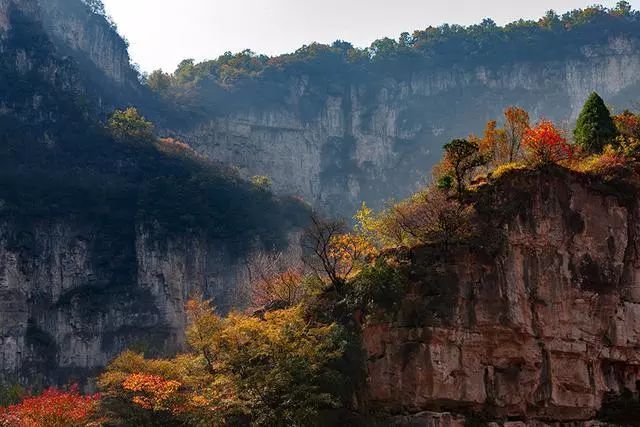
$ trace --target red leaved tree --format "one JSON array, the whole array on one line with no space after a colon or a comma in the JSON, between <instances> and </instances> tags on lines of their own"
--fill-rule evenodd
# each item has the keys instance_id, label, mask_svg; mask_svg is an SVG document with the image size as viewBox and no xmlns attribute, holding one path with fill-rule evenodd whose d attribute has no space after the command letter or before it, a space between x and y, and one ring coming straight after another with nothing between
<instances>
[{"instance_id":1,"label":"red leaved tree","mask_svg":"<svg viewBox=\"0 0 640 427\"><path fill-rule=\"evenodd\" d=\"M46 389L40 396L27 397L17 404L4 408L0 408L0 426L9 427L77 427L90 425L99 400L99 394L84 396L80 394L77 386L72 386L69 391L65 391L53 388Z\"/></svg>"},{"instance_id":2,"label":"red leaved tree","mask_svg":"<svg viewBox=\"0 0 640 427\"><path fill-rule=\"evenodd\" d=\"M573 156L574 152L573 146L568 143L567 140L551 121L547 120L541 120L536 126L525 131L523 140L523 144L531 160L536 163L556 163L560 161L569 159Z\"/></svg>"}]
</instances>

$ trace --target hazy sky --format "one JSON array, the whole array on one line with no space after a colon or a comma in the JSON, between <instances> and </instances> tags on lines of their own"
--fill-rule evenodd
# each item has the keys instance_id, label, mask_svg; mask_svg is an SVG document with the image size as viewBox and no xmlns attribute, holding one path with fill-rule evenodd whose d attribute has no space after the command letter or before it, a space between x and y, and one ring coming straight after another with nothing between
<instances>
[{"instance_id":1,"label":"hazy sky","mask_svg":"<svg viewBox=\"0 0 640 427\"><path fill-rule=\"evenodd\" d=\"M329 43L337 39L347 40L360 47L368 46L373 40L386 36L396 38L400 33L443 23L472 24L490 16L500 25L521 18L539 18L546 10L553 9L560 13L592 4L590 0L345 0L103 0L109 13L118 25L120 33L131 43L130 51L133 61L139 63L145 72L160 68L173 72L178 62L185 58L206 59L214 58L227 51L236 52L248 48L256 52L272 55L293 51L302 45L315 41ZM616 0L598 2L612 8ZM631 0L635 9L639 8L640 0Z\"/></svg>"}]
</instances>

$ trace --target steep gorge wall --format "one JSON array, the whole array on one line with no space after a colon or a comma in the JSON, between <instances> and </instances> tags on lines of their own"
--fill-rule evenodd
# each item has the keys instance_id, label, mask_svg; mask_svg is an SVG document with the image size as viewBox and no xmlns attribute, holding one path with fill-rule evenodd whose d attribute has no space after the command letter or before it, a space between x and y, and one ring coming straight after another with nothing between
<instances>
[{"instance_id":1,"label":"steep gorge wall","mask_svg":"<svg viewBox=\"0 0 640 427\"><path fill-rule=\"evenodd\" d=\"M292 75L283 90L288 94L280 103L262 101L259 83L253 97L228 114L222 112L177 132L187 141L210 158L238 166L246 176L266 175L273 179L275 190L299 194L316 206L347 216L352 215L363 199L376 208L389 198L399 198L409 194L427 177L432 166L440 158L442 145L450 139L465 136L471 131L480 134L487 120L501 118L503 109L510 105L519 105L530 111L533 119L545 117L557 120L569 127L590 92L597 91L613 106L620 109L632 106L640 95L640 40L620 37L603 40L601 44L582 46L576 57L550 62L507 63L503 66L466 68L454 66L448 69L404 71L357 81L344 80L332 81L325 87L306 75Z\"/></svg>"},{"instance_id":2,"label":"steep gorge wall","mask_svg":"<svg viewBox=\"0 0 640 427\"><path fill-rule=\"evenodd\" d=\"M212 300L219 310L226 312L236 301L237 284L243 279L247 254L240 254L226 242L212 241L200 236L167 237L160 239L144 227L139 226L116 238L91 225L69 219L44 221L26 227L16 222L5 221L0 227L0 378L25 378L34 381L52 382L74 379L83 381L102 367L119 352L131 347L153 354L170 354L183 346L186 320L184 304L196 290Z\"/></svg>"},{"instance_id":3,"label":"steep gorge wall","mask_svg":"<svg viewBox=\"0 0 640 427\"><path fill-rule=\"evenodd\" d=\"M606 391L640 390L640 207L637 202L637 192L619 191L579 176L547 176L543 173L508 177L505 192L499 191L493 201L498 208L520 203L515 216L493 235L486 235L485 242L504 234L503 248L494 254L486 254L482 249L461 250L445 256L430 248L415 249L408 256L414 281L393 321L373 321L364 328L364 346L366 354L368 404L373 410L395 414L400 425L422 425L417 420L434 418L424 411L485 412L497 419L527 422L535 426L535 420L561 422L584 421L594 418Z\"/></svg>"}]
</instances>

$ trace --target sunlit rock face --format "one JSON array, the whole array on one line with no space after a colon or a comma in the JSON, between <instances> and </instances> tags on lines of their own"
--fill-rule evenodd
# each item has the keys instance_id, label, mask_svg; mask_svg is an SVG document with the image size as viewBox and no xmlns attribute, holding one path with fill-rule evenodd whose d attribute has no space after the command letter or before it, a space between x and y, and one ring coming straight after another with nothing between
<instances>
[{"instance_id":1,"label":"sunlit rock face","mask_svg":"<svg viewBox=\"0 0 640 427\"><path fill-rule=\"evenodd\" d=\"M364 337L367 365L369 406L398 414L419 414L425 411L454 410L488 411L501 419L515 419L540 421L576 422L594 418L606 391L638 390L640 383L640 268L640 212L636 194L624 194L577 176L547 176L543 173L521 177L497 192L493 200L499 210L520 198L519 211L491 238L503 237L501 248L490 257L478 248L453 253L444 259L433 250L416 248L409 256L415 281L393 321L372 323L365 328ZM403 425L412 425L410 416Z\"/></svg>"}]
</instances>

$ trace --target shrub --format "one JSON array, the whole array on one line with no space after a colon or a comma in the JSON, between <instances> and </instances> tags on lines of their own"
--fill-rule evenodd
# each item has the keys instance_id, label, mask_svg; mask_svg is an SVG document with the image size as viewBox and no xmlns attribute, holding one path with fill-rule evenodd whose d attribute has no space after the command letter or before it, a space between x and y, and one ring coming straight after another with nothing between
<instances>
[{"instance_id":1,"label":"shrub","mask_svg":"<svg viewBox=\"0 0 640 427\"><path fill-rule=\"evenodd\" d=\"M383 259L379 259L372 265L366 266L354 279L349 282L349 302L354 308L358 308L370 312L379 309L391 310L400 299L405 291L407 279L400 273L398 269L391 266Z\"/></svg>"},{"instance_id":2,"label":"shrub","mask_svg":"<svg viewBox=\"0 0 640 427\"><path fill-rule=\"evenodd\" d=\"M622 170L628 166L629 160L620 150L609 145L604 148L603 154L598 155L594 155L584 158L576 165L572 167L575 170L586 173L604 176L610 176Z\"/></svg>"},{"instance_id":3,"label":"shrub","mask_svg":"<svg viewBox=\"0 0 640 427\"><path fill-rule=\"evenodd\" d=\"M269 177L265 176L258 176L260 175L252 177L251 182L256 186L261 189L268 191L271 187L272 186L272 182Z\"/></svg>"},{"instance_id":4,"label":"shrub","mask_svg":"<svg viewBox=\"0 0 640 427\"><path fill-rule=\"evenodd\" d=\"M124 110L115 110L107 122L107 129L116 140L123 142L148 142L153 141L153 124L140 115L136 108L130 107Z\"/></svg>"},{"instance_id":5,"label":"shrub","mask_svg":"<svg viewBox=\"0 0 640 427\"><path fill-rule=\"evenodd\" d=\"M495 179L499 178L503 175L511 171L518 170L522 170L527 168L526 164L515 162L503 164L494 169L491 173L491 178Z\"/></svg>"},{"instance_id":6,"label":"shrub","mask_svg":"<svg viewBox=\"0 0 640 427\"><path fill-rule=\"evenodd\" d=\"M385 228L392 231L397 236L401 236L401 240L411 244L420 243L442 243L445 247L454 242L463 239L472 233L471 220L473 209L448 196L445 192L432 188L427 188L408 199L392 207L387 215L386 222L390 224Z\"/></svg>"}]
</instances>

